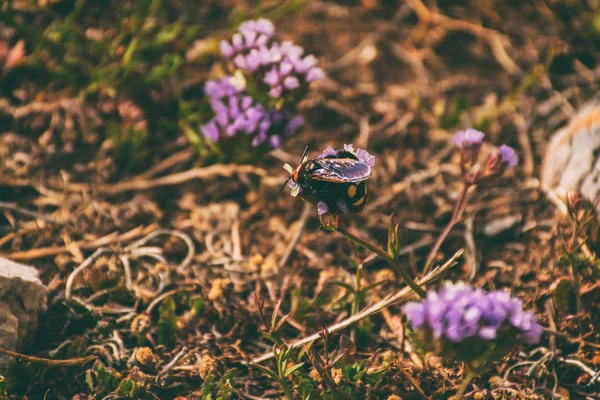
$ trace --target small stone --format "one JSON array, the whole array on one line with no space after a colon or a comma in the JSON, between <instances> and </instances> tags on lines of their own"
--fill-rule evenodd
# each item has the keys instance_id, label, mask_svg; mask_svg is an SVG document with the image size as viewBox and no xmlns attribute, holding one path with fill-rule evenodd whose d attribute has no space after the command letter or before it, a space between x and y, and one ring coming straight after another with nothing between
<instances>
[{"instance_id":1,"label":"small stone","mask_svg":"<svg viewBox=\"0 0 600 400\"><path fill-rule=\"evenodd\" d=\"M555 133L547 146L541 172L541 182L557 192L561 196L566 196L567 192L579 189L586 198L593 202L600 196L600 97L595 99L574 116L568 125Z\"/></svg>"},{"instance_id":2,"label":"small stone","mask_svg":"<svg viewBox=\"0 0 600 400\"><path fill-rule=\"evenodd\" d=\"M21 351L33 341L35 333L38 327L38 315L46 311L48 290L39 279L38 271L33 267L16 263L10 260L0 257L0 347L13 351ZM5 375L9 373L14 359L3 355L0 358L0 375Z\"/></svg>"}]
</instances>

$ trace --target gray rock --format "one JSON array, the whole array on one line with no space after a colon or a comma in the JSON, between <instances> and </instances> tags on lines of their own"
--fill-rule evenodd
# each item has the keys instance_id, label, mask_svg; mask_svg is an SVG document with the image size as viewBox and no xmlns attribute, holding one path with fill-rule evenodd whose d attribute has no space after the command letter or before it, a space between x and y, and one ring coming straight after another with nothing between
<instances>
[{"instance_id":1,"label":"gray rock","mask_svg":"<svg viewBox=\"0 0 600 400\"><path fill-rule=\"evenodd\" d=\"M546 149L541 172L541 181L560 195L565 196L567 192L579 189L589 200L594 201L600 196L600 97L591 102L575 115L567 126L554 133Z\"/></svg>"},{"instance_id":2,"label":"gray rock","mask_svg":"<svg viewBox=\"0 0 600 400\"><path fill-rule=\"evenodd\" d=\"M33 339L38 326L38 314L46 311L48 290L39 279L38 271L33 267L16 263L10 260L0 257L0 347L14 351L21 351L22 347L30 344ZM13 359L0 354L0 374L6 376L10 371Z\"/></svg>"}]
</instances>

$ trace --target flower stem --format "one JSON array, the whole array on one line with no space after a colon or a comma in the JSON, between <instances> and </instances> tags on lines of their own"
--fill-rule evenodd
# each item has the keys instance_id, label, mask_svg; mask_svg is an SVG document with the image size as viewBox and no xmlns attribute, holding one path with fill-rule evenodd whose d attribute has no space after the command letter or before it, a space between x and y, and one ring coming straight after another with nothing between
<instances>
[{"instance_id":1,"label":"flower stem","mask_svg":"<svg viewBox=\"0 0 600 400\"><path fill-rule=\"evenodd\" d=\"M285 380L285 378L282 378L279 383L284 393L288 400L292 400L295 398L294 397L291 390L289 386Z\"/></svg>"},{"instance_id":2,"label":"flower stem","mask_svg":"<svg viewBox=\"0 0 600 400\"><path fill-rule=\"evenodd\" d=\"M432 266L439 249L453 228L460 220L467 204L467 193L472 184L464 181L463 187L454 207L451 219L438 238L431 250L427 258L423 272L423 273L427 274Z\"/></svg>"},{"instance_id":3,"label":"flower stem","mask_svg":"<svg viewBox=\"0 0 600 400\"><path fill-rule=\"evenodd\" d=\"M457 392L453 398L453 400L461 400L466 390L475 376L477 376L475 372L471 367L467 366L467 371L466 375Z\"/></svg>"},{"instance_id":4,"label":"flower stem","mask_svg":"<svg viewBox=\"0 0 600 400\"><path fill-rule=\"evenodd\" d=\"M397 260L392 258L387 252L376 245L349 232L343 226L338 226L336 230L341 234L351 241L375 253L380 257L385 259L394 269L400 276L403 281L417 294L423 299L426 295L425 290L420 287L401 266Z\"/></svg>"}]
</instances>

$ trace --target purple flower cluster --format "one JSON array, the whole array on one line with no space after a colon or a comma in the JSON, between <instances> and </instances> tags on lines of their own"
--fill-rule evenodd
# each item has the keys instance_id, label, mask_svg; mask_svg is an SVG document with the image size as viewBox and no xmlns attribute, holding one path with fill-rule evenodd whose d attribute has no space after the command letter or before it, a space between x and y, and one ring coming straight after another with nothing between
<instances>
[{"instance_id":1,"label":"purple flower cluster","mask_svg":"<svg viewBox=\"0 0 600 400\"><path fill-rule=\"evenodd\" d=\"M289 137L296 133L304 124L304 118L299 115L293 115L288 111L269 109L256 102L242 89L237 88L232 82L233 77L227 76L219 80L211 80L206 83L204 91L210 99L211 108L215 115L201 130L205 138L213 142L217 142L222 138L228 138L235 137L239 134L243 134L251 138L252 147L267 144L274 148L279 148L282 141L282 136Z\"/></svg>"},{"instance_id":2,"label":"purple flower cluster","mask_svg":"<svg viewBox=\"0 0 600 400\"><path fill-rule=\"evenodd\" d=\"M542 327L538 324L534 313L524 311L521 300L513 298L505 291L484 292L462 283L453 285L449 283L437 292L429 292L425 300L421 302L412 302L405 305L404 311L415 330L425 329L430 330L436 339L446 339L452 342L460 342L475 338L492 341L499 337L499 331L505 328L514 329L522 341L529 344L539 343L542 333Z\"/></svg>"},{"instance_id":3,"label":"purple flower cluster","mask_svg":"<svg viewBox=\"0 0 600 400\"><path fill-rule=\"evenodd\" d=\"M245 73L254 75L256 80L267 85L269 96L273 98L279 98L290 92L303 87L306 88L311 82L324 78L324 71L317 66L319 60L313 55L304 55L304 49L290 41L276 42L273 37L275 30L274 25L269 20L263 19L247 21L240 25L238 32L233 35L231 41L224 40L220 42L221 53L224 57L232 61L234 65Z\"/></svg>"},{"instance_id":4,"label":"purple flower cluster","mask_svg":"<svg viewBox=\"0 0 600 400\"><path fill-rule=\"evenodd\" d=\"M454 136L452 140L461 150L461 154L463 166L468 169L476 162L483 143L484 133L474 129L469 129L458 131ZM487 164L488 174L494 174L502 172L507 168L517 166L519 159L514 149L506 144L502 144L496 153L489 158Z\"/></svg>"}]
</instances>

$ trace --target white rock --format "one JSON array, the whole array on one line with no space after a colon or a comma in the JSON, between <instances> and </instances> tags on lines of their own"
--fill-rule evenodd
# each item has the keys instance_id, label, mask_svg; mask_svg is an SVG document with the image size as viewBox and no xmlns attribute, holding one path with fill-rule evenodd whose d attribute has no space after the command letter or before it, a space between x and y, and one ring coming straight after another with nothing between
<instances>
[{"instance_id":1,"label":"white rock","mask_svg":"<svg viewBox=\"0 0 600 400\"><path fill-rule=\"evenodd\" d=\"M20 351L22 346L26 346L32 341L38 326L38 314L46 311L48 290L39 279L38 271L33 267L16 263L10 260L0 257L0 347L8 350ZM0 360L0 374L9 374L13 358L1 355Z\"/></svg>"},{"instance_id":2,"label":"white rock","mask_svg":"<svg viewBox=\"0 0 600 400\"><path fill-rule=\"evenodd\" d=\"M568 191L579 189L589 200L594 201L600 196L600 98L597 98L586 106L572 118L569 124L555 133L548 144L541 169L541 181L564 197Z\"/></svg>"}]
</instances>

